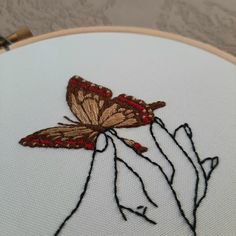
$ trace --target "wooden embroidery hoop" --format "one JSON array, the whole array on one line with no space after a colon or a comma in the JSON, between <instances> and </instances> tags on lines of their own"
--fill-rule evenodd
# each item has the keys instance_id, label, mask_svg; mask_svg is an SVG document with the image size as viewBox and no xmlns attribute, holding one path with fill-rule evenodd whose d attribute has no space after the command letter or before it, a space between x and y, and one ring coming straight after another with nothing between
<instances>
[{"instance_id":1,"label":"wooden embroidery hoop","mask_svg":"<svg viewBox=\"0 0 236 236\"><path fill-rule=\"evenodd\" d=\"M12 45L11 49L19 48L26 45L30 45L32 43L38 42L49 39L54 38L70 35L101 32L101 33L106 32L112 32L129 33L141 35L149 35L180 42L189 45L205 50L202 52L206 51L218 56L236 65L236 58L233 56L212 46L190 39L177 35L169 33L162 32L154 30L137 28L123 27L87 27L89 28L84 28L64 30L43 35L38 36L33 38L22 41ZM11 51L13 52L9 52L14 54L14 50Z\"/></svg>"},{"instance_id":2,"label":"wooden embroidery hoop","mask_svg":"<svg viewBox=\"0 0 236 236\"><path fill-rule=\"evenodd\" d=\"M182 36L176 34L152 29L135 27L113 26L96 26L94 27L85 27L68 29L44 34L30 38L21 41L11 45L9 48L12 49L18 48L23 46L44 40L68 35L79 34L91 33L100 32L113 32L130 33L148 35L155 36L167 39L178 41L198 48L202 49L218 56L236 65L236 57L211 45L195 40ZM4 50L0 50L0 54L4 52Z\"/></svg>"}]
</instances>

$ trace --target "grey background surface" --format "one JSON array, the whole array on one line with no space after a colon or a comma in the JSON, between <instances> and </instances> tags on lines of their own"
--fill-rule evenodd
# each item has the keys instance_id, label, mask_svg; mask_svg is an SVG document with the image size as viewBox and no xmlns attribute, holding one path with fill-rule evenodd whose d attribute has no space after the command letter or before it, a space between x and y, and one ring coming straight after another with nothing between
<instances>
[{"instance_id":1,"label":"grey background surface","mask_svg":"<svg viewBox=\"0 0 236 236\"><path fill-rule=\"evenodd\" d=\"M35 35L68 28L86 26L109 25L136 26L158 29L163 31L172 32L211 44L232 54L236 55L236 0L230 0L144 0L65 0L0 0L0 33L4 35L14 32L18 27L26 25L30 28Z\"/></svg>"}]
</instances>

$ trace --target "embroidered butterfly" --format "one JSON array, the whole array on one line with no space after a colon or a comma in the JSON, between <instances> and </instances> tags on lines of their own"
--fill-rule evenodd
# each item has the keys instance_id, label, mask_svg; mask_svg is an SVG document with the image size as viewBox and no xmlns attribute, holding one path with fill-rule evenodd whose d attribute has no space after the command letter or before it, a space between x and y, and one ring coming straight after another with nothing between
<instances>
[{"instance_id":1,"label":"embroidered butterfly","mask_svg":"<svg viewBox=\"0 0 236 236\"><path fill-rule=\"evenodd\" d=\"M64 118L71 122L71 124L58 123L59 126L47 128L36 132L21 139L19 143L25 146L34 147L68 148L73 149L83 148L89 150L94 150L97 136L101 133L113 128L124 128L137 127L149 124L154 120L154 110L165 106L165 102L159 101L150 104L146 104L143 100L137 99L133 97L122 94L117 97L112 98L112 91L109 89L92 83L85 80L78 76L74 76L68 81L66 99L70 109L77 119L79 121L74 121L66 117ZM123 141L137 152L140 153L147 151L147 148L132 140L123 138Z\"/></svg>"}]
</instances>

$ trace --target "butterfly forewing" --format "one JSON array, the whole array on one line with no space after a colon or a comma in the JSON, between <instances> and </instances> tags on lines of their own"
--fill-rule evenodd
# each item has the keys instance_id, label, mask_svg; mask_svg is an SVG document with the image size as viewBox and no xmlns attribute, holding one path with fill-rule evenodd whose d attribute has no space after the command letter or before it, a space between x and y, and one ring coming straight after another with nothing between
<instances>
[{"instance_id":1,"label":"butterfly forewing","mask_svg":"<svg viewBox=\"0 0 236 236\"><path fill-rule=\"evenodd\" d=\"M84 148L89 150L93 150L94 148L96 138L98 134L98 132L91 129L83 125L66 125L64 126L52 127L38 131L21 139L20 144L31 147L42 147L65 148L69 148L73 149Z\"/></svg>"},{"instance_id":2,"label":"butterfly forewing","mask_svg":"<svg viewBox=\"0 0 236 236\"><path fill-rule=\"evenodd\" d=\"M112 91L104 87L90 83L90 82L86 81L80 77L74 76L69 81L67 88L67 97L66 95L67 102L72 112L82 124L99 125L99 117L102 112L106 107L108 102L112 96Z\"/></svg>"},{"instance_id":3,"label":"butterfly forewing","mask_svg":"<svg viewBox=\"0 0 236 236\"><path fill-rule=\"evenodd\" d=\"M131 127L135 127L143 125L150 123L154 115L152 109L144 101L122 94L112 99L112 94L111 90L101 86L93 84L85 80L80 77L74 76L69 81L67 89L67 101L70 108L73 113L82 124L87 124L91 125L100 126L104 128L114 128Z\"/></svg>"}]
</instances>

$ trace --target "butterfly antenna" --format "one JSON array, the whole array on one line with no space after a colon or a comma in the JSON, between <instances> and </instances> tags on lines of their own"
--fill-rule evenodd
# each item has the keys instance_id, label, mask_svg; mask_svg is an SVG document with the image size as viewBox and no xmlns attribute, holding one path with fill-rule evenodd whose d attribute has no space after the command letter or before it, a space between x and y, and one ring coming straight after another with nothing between
<instances>
[{"instance_id":1,"label":"butterfly antenna","mask_svg":"<svg viewBox=\"0 0 236 236\"><path fill-rule=\"evenodd\" d=\"M76 124L80 123L72 120L68 117L67 116L63 116L66 120Z\"/></svg>"},{"instance_id":2,"label":"butterfly antenna","mask_svg":"<svg viewBox=\"0 0 236 236\"><path fill-rule=\"evenodd\" d=\"M71 124L67 124L59 122L57 124L62 126L66 126L71 127L73 125Z\"/></svg>"},{"instance_id":3,"label":"butterfly antenna","mask_svg":"<svg viewBox=\"0 0 236 236\"><path fill-rule=\"evenodd\" d=\"M156 101L158 102L150 103L149 105L150 107L153 111L162 107L166 106L166 103L163 101Z\"/></svg>"}]
</instances>

